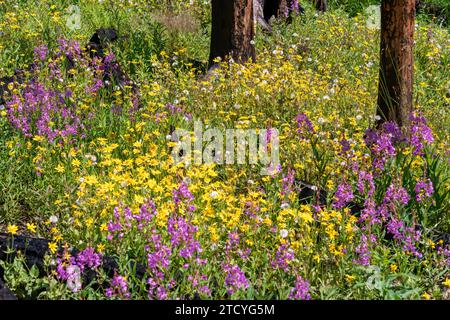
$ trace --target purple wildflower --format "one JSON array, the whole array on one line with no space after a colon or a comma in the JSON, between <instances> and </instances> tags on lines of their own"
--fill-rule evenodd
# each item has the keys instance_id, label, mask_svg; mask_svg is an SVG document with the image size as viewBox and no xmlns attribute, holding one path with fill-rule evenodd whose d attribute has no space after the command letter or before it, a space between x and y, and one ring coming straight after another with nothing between
<instances>
[{"instance_id":1,"label":"purple wildflower","mask_svg":"<svg viewBox=\"0 0 450 320\"><path fill-rule=\"evenodd\" d=\"M93 248L89 247L79 253L78 254L76 259L77 263L77 264L83 271L85 267L92 269L94 269L100 266L102 261L102 255L95 252Z\"/></svg>"},{"instance_id":2,"label":"purple wildflower","mask_svg":"<svg viewBox=\"0 0 450 320\"><path fill-rule=\"evenodd\" d=\"M374 200L370 198L366 199L364 204L364 208L361 213L360 221L364 221L368 222L369 225L373 225L381 222L381 220L379 216L379 212L376 209L376 204Z\"/></svg>"},{"instance_id":3,"label":"purple wildflower","mask_svg":"<svg viewBox=\"0 0 450 320\"><path fill-rule=\"evenodd\" d=\"M341 209L347 205L348 203L354 199L354 194L353 194L351 185L347 183L343 183L339 185L335 194L335 200L333 204L333 208L340 209Z\"/></svg>"},{"instance_id":4,"label":"purple wildflower","mask_svg":"<svg viewBox=\"0 0 450 320\"><path fill-rule=\"evenodd\" d=\"M120 217L119 208L115 206L114 211L114 220L110 220L107 226L108 231L110 232L107 237L107 238L110 242L116 235L119 240L123 237L123 227L120 221Z\"/></svg>"},{"instance_id":5,"label":"purple wildflower","mask_svg":"<svg viewBox=\"0 0 450 320\"><path fill-rule=\"evenodd\" d=\"M48 52L48 47L45 45L41 45L34 48L34 54L35 60L44 61Z\"/></svg>"},{"instance_id":6,"label":"purple wildflower","mask_svg":"<svg viewBox=\"0 0 450 320\"><path fill-rule=\"evenodd\" d=\"M375 185L374 181L373 176L370 172L360 171L358 178L357 186L359 194L364 194L366 190L366 187L365 182L367 185L367 196L371 197L374 195L375 189Z\"/></svg>"},{"instance_id":7,"label":"purple wildflower","mask_svg":"<svg viewBox=\"0 0 450 320\"><path fill-rule=\"evenodd\" d=\"M72 59L79 59L81 56L81 48L80 43L74 40L70 40L68 41L64 39L59 39L58 41L59 45L60 53L65 55L67 58Z\"/></svg>"},{"instance_id":8,"label":"purple wildflower","mask_svg":"<svg viewBox=\"0 0 450 320\"><path fill-rule=\"evenodd\" d=\"M340 141L341 149L341 154L344 155L349 151L351 150L351 146L349 141L345 139L343 139Z\"/></svg>"},{"instance_id":9,"label":"purple wildflower","mask_svg":"<svg viewBox=\"0 0 450 320\"><path fill-rule=\"evenodd\" d=\"M386 163L388 159L396 155L396 150L394 144L402 140L401 132L398 131L396 125L388 123L383 126L380 130L376 130L370 129L366 131L366 135L365 140L366 144L370 149L372 153L373 157L373 167L379 171L383 171Z\"/></svg>"},{"instance_id":10,"label":"purple wildflower","mask_svg":"<svg viewBox=\"0 0 450 320\"><path fill-rule=\"evenodd\" d=\"M172 115L177 114L182 112L182 109L180 107L176 107L176 106L170 103L169 102L166 106L167 110L168 109Z\"/></svg>"},{"instance_id":11,"label":"purple wildflower","mask_svg":"<svg viewBox=\"0 0 450 320\"><path fill-rule=\"evenodd\" d=\"M354 263L364 266L366 266L370 265L371 254L369 248L370 243L370 239L367 235L363 234L362 233L359 245L356 248L356 252L359 258L355 259L354 258Z\"/></svg>"},{"instance_id":12,"label":"purple wildflower","mask_svg":"<svg viewBox=\"0 0 450 320\"><path fill-rule=\"evenodd\" d=\"M297 123L297 132L302 138L309 133L315 133L313 126L306 114L302 113L301 113L297 115L295 119Z\"/></svg>"},{"instance_id":13,"label":"purple wildflower","mask_svg":"<svg viewBox=\"0 0 450 320\"><path fill-rule=\"evenodd\" d=\"M130 298L130 294L128 290L128 285L125 277L116 274L113 278L110 283L110 287L106 289L106 295L108 298L115 297L123 298L127 299Z\"/></svg>"},{"instance_id":14,"label":"purple wildflower","mask_svg":"<svg viewBox=\"0 0 450 320\"><path fill-rule=\"evenodd\" d=\"M390 136L394 144L397 143L405 141L405 138L401 129L396 122L387 122L383 124L382 128L384 132Z\"/></svg>"},{"instance_id":15,"label":"purple wildflower","mask_svg":"<svg viewBox=\"0 0 450 320\"><path fill-rule=\"evenodd\" d=\"M225 264L224 263L223 268L226 274L225 283L227 287L227 291L229 295L231 295L239 290L243 289L247 289L249 287L249 283L244 273L239 267L239 266L234 264L234 265Z\"/></svg>"},{"instance_id":16,"label":"purple wildflower","mask_svg":"<svg viewBox=\"0 0 450 320\"><path fill-rule=\"evenodd\" d=\"M438 254L440 254L443 258L446 264L450 267L450 249L448 245L445 247L441 247L440 245L437 249Z\"/></svg>"},{"instance_id":17,"label":"purple wildflower","mask_svg":"<svg viewBox=\"0 0 450 320\"><path fill-rule=\"evenodd\" d=\"M397 187L396 185L392 184L388 187L388 188L385 195L384 202L385 203L395 203L397 202L402 205L407 205L410 199L410 197L406 189L402 187Z\"/></svg>"},{"instance_id":18,"label":"purple wildflower","mask_svg":"<svg viewBox=\"0 0 450 320\"><path fill-rule=\"evenodd\" d=\"M433 134L431 128L428 127L426 119L421 115L415 116L414 114L410 116L411 124L411 131L410 142L413 147L413 155L423 155L423 151L426 144L431 144L434 140Z\"/></svg>"},{"instance_id":19,"label":"purple wildflower","mask_svg":"<svg viewBox=\"0 0 450 320\"><path fill-rule=\"evenodd\" d=\"M191 204L193 202L194 198L187 185L185 182L181 182L180 186L172 192L173 194L173 198L176 205L178 206L185 201L188 206L189 213L195 211L196 207L195 206Z\"/></svg>"},{"instance_id":20,"label":"purple wildflower","mask_svg":"<svg viewBox=\"0 0 450 320\"><path fill-rule=\"evenodd\" d=\"M61 280L66 281L68 288L74 292L78 292L82 286L82 282L81 277L82 271L78 265L77 265L74 257L69 256L69 258L58 258L57 261L58 264L56 270L56 274L57 278ZM65 255L68 254L66 250Z\"/></svg>"},{"instance_id":21,"label":"purple wildflower","mask_svg":"<svg viewBox=\"0 0 450 320\"><path fill-rule=\"evenodd\" d=\"M6 106L8 119L12 125L22 132L25 136L30 138L35 135L46 137L51 143L57 138L65 138L74 137L84 130L84 126L79 115L65 104L64 94L47 88L43 85L33 81L26 84L24 88L20 94L13 94L10 99L6 102Z\"/></svg>"},{"instance_id":22,"label":"purple wildflower","mask_svg":"<svg viewBox=\"0 0 450 320\"><path fill-rule=\"evenodd\" d=\"M198 230L198 228L187 221L182 217L175 217L170 218L168 222L168 232L171 237L171 242L173 247L179 247L181 248L179 252L180 256L184 258L190 258L194 256L194 254L202 252L202 250L199 242L195 239L195 235Z\"/></svg>"},{"instance_id":23,"label":"purple wildflower","mask_svg":"<svg viewBox=\"0 0 450 320\"><path fill-rule=\"evenodd\" d=\"M281 195L283 198L290 195L295 190L293 190L295 175L295 171L292 169L288 169L288 170L287 174L283 177L282 182L282 186Z\"/></svg>"},{"instance_id":24,"label":"purple wildflower","mask_svg":"<svg viewBox=\"0 0 450 320\"><path fill-rule=\"evenodd\" d=\"M151 236L151 238L154 247L151 253L149 248L147 248L148 253L147 256L148 261L148 265L150 269L155 275L163 278L164 274L159 272L161 270L165 270L169 267L170 263L170 259L172 254L171 248L163 244L161 240L161 236L155 230Z\"/></svg>"},{"instance_id":25,"label":"purple wildflower","mask_svg":"<svg viewBox=\"0 0 450 320\"><path fill-rule=\"evenodd\" d=\"M286 272L289 271L291 262L294 258L294 249L290 248L288 244L281 244L277 250L276 255L276 259L272 264L273 268L278 268Z\"/></svg>"}]
</instances>

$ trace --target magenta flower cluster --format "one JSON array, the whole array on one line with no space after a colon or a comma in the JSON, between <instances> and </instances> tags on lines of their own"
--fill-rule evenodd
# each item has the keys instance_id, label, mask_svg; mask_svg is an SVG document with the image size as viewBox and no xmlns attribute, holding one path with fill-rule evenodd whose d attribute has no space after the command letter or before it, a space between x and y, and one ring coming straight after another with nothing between
<instances>
[{"instance_id":1,"label":"magenta flower cluster","mask_svg":"<svg viewBox=\"0 0 450 320\"><path fill-rule=\"evenodd\" d=\"M351 185L347 183L343 183L339 185L335 194L335 200L334 198L333 208L340 209L344 208L344 207L354 199L354 196Z\"/></svg>"},{"instance_id":2,"label":"magenta flower cluster","mask_svg":"<svg viewBox=\"0 0 450 320\"><path fill-rule=\"evenodd\" d=\"M223 269L226 275L225 282L227 289L228 294L231 295L240 290L249 288L249 283L246 277L244 272L240 269L238 265L234 264L223 264Z\"/></svg>"},{"instance_id":3,"label":"magenta flower cluster","mask_svg":"<svg viewBox=\"0 0 450 320\"><path fill-rule=\"evenodd\" d=\"M275 256L275 260L271 263L274 268L278 268L286 272L290 271L290 264L292 260L293 260L295 256L294 251L286 242L285 244L281 244L278 248Z\"/></svg>"},{"instance_id":4,"label":"magenta flower cluster","mask_svg":"<svg viewBox=\"0 0 450 320\"><path fill-rule=\"evenodd\" d=\"M414 190L416 194L416 201L421 202L427 198L429 198L433 195L434 191L433 184L431 180L429 179L418 181L414 189Z\"/></svg>"},{"instance_id":5,"label":"magenta flower cluster","mask_svg":"<svg viewBox=\"0 0 450 320\"><path fill-rule=\"evenodd\" d=\"M78 292L82 287L82 281L81 277L83 273L86 269L95 270L102 264L102 254L96 253L94 249L89 247L78 253L75 257L70 255L68 261L62 258L58 258L57 261L58 264L56 270L57 278L65 281L70 289L74 292ZM67 252L64 253L67 255Z\"/></svg>"},{"instance_id":6,"label":"magenta flower cluster","mask_svg":"<svg viewBox=\"0 0 450 320\"><path fill-rule=\"evenodd\" d=\"M315 133L315 131L312 123L306 114L302 113L300 113L296 116L295 120L297 124L297 132L303 140L307 135Z\"/></svg>"},{"instance_id":7,"label":"magenta flower cluster","mask_svg":"<svg viewBox=\"0 0 450 320\"><path fill-rule=\"evenodd\" d=\"M310 285L308 281L304 279L300 276L297 276L295 284L295 286L291 291L289 297L289 299L294 300L310 300L311 298L310 289Z\"/></svg>"},{"instance_id":8,"label":"magenta flower cluster","mask_svg":"<svg viewBox=\"0 0 450 320\"><path fill-rule=\"evenodd\" d=\"M411 126L411 132L410 143L413 148L413 154L416 155L420 155L420 156L424 155L424 149L427 144L431 144L434 140L433 134L431 128L427 124L426 119L421 115L414 115L414 114L410 116Z\"/></svg>"},{"instance_id":9,"label":"magenta flower cluster","mask_svg":"<svg viewBox=\"0 0 450 320\"><path fill-rule=\"evenodd\" d=\"M113 278L110 283L110 287L106 289L106 297L110 298L114 297L118 297L122 299L128 299L132 296L131 295L128 289L128 285L127 281L124 276L118 275L116 274Z\"/></svg>"}]
</instances>

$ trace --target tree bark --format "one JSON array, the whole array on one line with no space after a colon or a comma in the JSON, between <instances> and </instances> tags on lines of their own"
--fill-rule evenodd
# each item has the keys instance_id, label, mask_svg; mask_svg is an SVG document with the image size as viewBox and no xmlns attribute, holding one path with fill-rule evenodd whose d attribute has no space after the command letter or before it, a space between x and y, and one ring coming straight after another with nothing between
<instances>
[{"instance_id":1,"label":"tree bark","mask_svg":"<svg viewBox=\"0 0 450 320\"><path fill-rule=\"evenodd\" d=\"M254 21L255 25L258 24L261 26L262 30L270 33L272 32L272 28L264 18L264 4L265 0L253 0L254 6L254 10L253 8L254 14Z\"/></svg>"},{"instance_id":2,"label":"tree bark","mask_svg":"<svg viewBox=\"0 0 450 320\"><path fill-rule=\"evenodd\" d=\"M256 57L255 47L253 42L255 31L254 27L253 4L253 0L212 0L212 28L209 67L214 66L214 59L220 57L222 60L231 57L235 61L239 63L243 63L250 59L255 61Z\"/></svg>"},{"instance_id":3,"label":"tree bark","mask_svg":"<svg viewBox=\"0 0 450 320\"><path fill-rule=\"evenodd\" d=\"M381 7L381 41L379 82L377 114L380 118L377 124L378 126L387 121L394 121L400 126L408 126L409 116L413 109L413 55L414 39L415 17L415 0L383 0Z\"/></svg>"}]
</instances>

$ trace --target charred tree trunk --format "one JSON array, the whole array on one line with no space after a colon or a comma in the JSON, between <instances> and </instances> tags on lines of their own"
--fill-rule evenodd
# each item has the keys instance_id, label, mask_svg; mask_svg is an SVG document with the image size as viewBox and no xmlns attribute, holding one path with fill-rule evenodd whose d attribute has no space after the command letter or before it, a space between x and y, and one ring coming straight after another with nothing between
<instances>
[{"instance_id":1,"label":"charred tree trunk","mask_svg":"<svg viewBox=\"0 0 450 320\"><path fill-rule=\"evenodd\" d=\"M377 124L378 126L387 121L394 121L400 126L407 126L409 121L409 116L413 109L413 55L414 39L415 17L415 0L383 0L381 7L381 40L380 63L379 86L377 114L380 118Z\"/></svg>"},{"instance_id":2,"label":"charred tree trunk","mask_svg":"<svg viewBox=\"0 0 450 320\"><path fill-rule=\"evenodd\" d=\"M280 18L279 17L281 12L286 3L286 0L265 0L264 7L263 6L264 14L264 19L269 22L272 17Z\"/></svg>"},{"instance_id":3,"label":"charred tree trunk","mask_svg":"<svg viewBox=\"0 0 450 320\"><path fill-rule=\"evenodd\" d=\"M255 48L253 42L254 37L253 0L212 0L212 28L209 67L214 66L214 59L219 58L223 59L230 57L239 64L251 59L255 62L256 56Z\"/></svg>"},{"instance_id":4,"label":"charred tree trunk","mask_svg":"<svg viewBox=\"0 0 450 320\"><path fill-rule=\"evenodd\" d=\"M297 13L304 10L302 9L297 0L264 0L264 19L268 22L273 16L278 19L279 18L289 19L290 20L293 13Z\"/></svg>"}]
</instances>

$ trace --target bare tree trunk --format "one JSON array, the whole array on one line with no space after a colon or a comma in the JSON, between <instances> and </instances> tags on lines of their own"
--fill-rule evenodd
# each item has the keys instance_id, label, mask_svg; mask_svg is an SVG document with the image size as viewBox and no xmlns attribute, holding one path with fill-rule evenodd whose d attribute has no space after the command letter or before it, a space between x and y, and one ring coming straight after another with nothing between
<instances>
[{"instance_id":1,"label":"bare tree trunk","mask_svg":"<svg viewBox=\"0 0 450 320\"><path fill-rule=\"evenodd\" d=\"M255 25L258 24L262 27L262 30L268 32L272 32L272 28L264 18L264 4L265 0L254 0L254 21Z\"/></svg>"},{"instance_id":2,"label":"bare tree trunk","mask_svg":"<svg viewBox=\"0 0 450 320\"><path fill-rule=\"evenodd\" d=\"M394 121L400 126L408 126L409 116L413 109L413 55L414 39L415 17L415 0L383 0L381 7L381 40L380 63L379 86L377 114L380 118L377 125L387 121Z\"/></svg>"},{"instance_id":3,"label":"bare tree trunk","mask_svg":"<svg viewBox=\"0 0 450 320\"><path fill-rule=\"evenodd\" d=\"M239 63L243 63L251 58L254 62L256 58L255 48L253 42L255 32L254 27L253 4L253 0L212 0L212 28L209 67L213 66L214 60L219 56L222 60L230 56L235 61Z\"/></svg>"},{"instance_id":4,"label":"bare tree trunk","mask_svg":"<svg viewBox=\"0 0 450 320\"><path fill-rule=\"evenodd\" d=\"M289 19L292 13L299 10L299 5L297 0L264 0L264 19L268 22L273 16L278 19L279 18L285 18Z\"/></svg>"},{"instance_id":5,"label":"bare tree trunk","mask_svg":"<svg viewBox=\"0 0 450 320\"><path fill-rule=\"evenodd\" d=\"M279 3L280 0L265 0L263 6L263 7L264 18L268 23L272 17L273 16L277 16L277 10Z\"/></svg>"}]
</instances>

